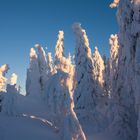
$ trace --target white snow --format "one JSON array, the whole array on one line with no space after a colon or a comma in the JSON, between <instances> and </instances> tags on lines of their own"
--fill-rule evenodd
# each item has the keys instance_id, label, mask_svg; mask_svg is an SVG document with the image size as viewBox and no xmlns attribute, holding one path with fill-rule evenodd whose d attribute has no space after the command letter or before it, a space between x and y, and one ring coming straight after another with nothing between
<instances>
[{"instance_id":1,"label":"white snow","mask_svg":"<svg viewBox=\"0 0 140 140\"><path fill-rule=\"evenodd\" d=\"M75 34L76 39L75 56L75 73L76 87L74 92L74 96L75 108L78 109L85 109L89 111L89 110L93 110L95 106L96 102L96 96L94 92L94 86L93 88L94 83L93 72L93 62L91 52L91 48L90 50L88 39L86 33L84 29L82 29L81 25L77 23L76 22L73 26L73 30Z\"/></svg>"},{"instance_id":2,"label":"white snow","mask_svg":"<svg viewBox=\"0 0 140 140\"><path fill-rule=\"evenodd\" d=\"M113 8L117 7L120 1L121 0L114 0L110 5L111 8Z\"/></svg>"},{"instance_id":3,"label":"white snow","mask_svg":"<svg viewBox=\"0 0 140 140\"><path fill-rule=\"evenodd\" d=\"M5 91L6 86L7 78L5 77L7 72L8 72L9 68L10 67L6 64L5 64L1 66L0 69L0 92Z\"/></svg>"},{"instance_id":4,"label":"white snow","mask_svg":"<svg viewBox=\"0 0 140 140\"><path fill-rule=\"evenodd\" d=\"M34 99L34 97L37 98L39 97L41 93L41 89L40 76L39 68L38 59L36 52L34 48L31 48L30 53L30 65L27 71L26 87L26 95L32 96Z\"/></svg>"},{"instance_id":5,"label":"white snow","mask_svg":"<svg viewBox=\"0 0 140 140\"><path fill-rule=\"evenodd\" d=\"M102 57L97 47L95 47L94 54L91 50L88 38L86 32L78 22L73 25L73 30L76 38L75 49L75 53L66 55L64 53L64 31L59 31L55 49L54 57L50 51L46 53L42 46L37 43L32 49L31 47L29 56L30 60L29 66L27 70L26 89L26 96L20 95L20 88L17 88L17 76L14 72L10 79L10 83L7 82L6 74L9 68L10 67L6 64L0 67L0 140L32 140L84 140L140 140L140 70L140 0L114 0L110 6L111 8L118 7L117 18L119 26L119 30L118 34L111 35L109 39L110 51L110 57L108 58L105 56Z\"/></svg>"},{"instance_id":6,"label":"white snow","mask_svg":"<svg viewBox=\"0 0 140 140\"><path fill-rule=\"evenodd\" d=\"M18 77L14 72L11 77L10 82L11 85L15 85L17 83L17 79Z\"/></svg>"}]
</instances>

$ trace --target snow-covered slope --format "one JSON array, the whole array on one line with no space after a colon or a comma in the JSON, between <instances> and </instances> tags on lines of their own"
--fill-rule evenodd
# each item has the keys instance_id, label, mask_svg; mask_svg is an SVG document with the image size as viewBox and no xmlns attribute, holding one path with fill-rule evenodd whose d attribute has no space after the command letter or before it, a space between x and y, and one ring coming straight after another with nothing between
<instances>
[{"instance_id":1,"label":"snow-covered slope","mask_svg":"<svg viewBox=\"0 0 140 140\"><path fill-rule=\"evenodd\" d=\"M55 140L59 139L58 133L57 132L50 122L46 119L47 114L44 112L46 111L44 105L39 101L35 99L31 99L30 97L26 97L21 95L18 95L18 98L16 104L18 112L18 116L4 115L1 112L0 115L0 139L3 140L17 140L15 139L22 140L32 140L30 139L39 140L44 140L46 139L51 140Z\"/></svg>"}]
</instances>

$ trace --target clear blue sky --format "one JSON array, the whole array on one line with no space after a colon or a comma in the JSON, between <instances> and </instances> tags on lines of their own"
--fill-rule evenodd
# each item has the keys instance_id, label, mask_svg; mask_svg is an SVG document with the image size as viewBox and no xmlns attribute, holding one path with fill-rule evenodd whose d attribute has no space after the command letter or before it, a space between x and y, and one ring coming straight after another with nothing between
<instances>
[{"instance_id":1,"label":"clear blue sky","mask_svg":"<svg viewBox=\"0 0 140 140\"><path fill-rule=\"evenodd\" d=\"M117 33L118 29L116 18L116 9L110 9L109 6L112 0L0 0L0 65L7 63L9 64L11 68L9 72L10 74L13 72L17 73L19 77L19 83L24 86L26 75L26 70L29 64L29 52L30 48L34 46L34 44L39 43L43 46L48 48L48 51L54 51L57 35L59 30L64 30L65 34L65 49L66 53L70 52L74 52L74 38L73 33L71 27L74 22L80 22L87 32L92 50L93 50L94 46L98 46L100 52L103 54L109 55L109 49L108 40L111 33Z\"/></svg>"}]
</instances>

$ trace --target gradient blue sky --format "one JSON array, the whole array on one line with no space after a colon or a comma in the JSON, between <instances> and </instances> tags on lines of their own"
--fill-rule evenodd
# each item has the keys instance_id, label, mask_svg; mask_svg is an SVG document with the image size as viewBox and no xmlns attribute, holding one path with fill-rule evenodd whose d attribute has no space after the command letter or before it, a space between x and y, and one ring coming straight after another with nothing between
<instances>
[{"instance_id":1,"label":"gradient blue sky","mask_svg":"<svg viewBox=\"0 0 140 140\"><path fill-rule=\"evenodd\" d=\"M0 65L7 63L10 65L10 69L9 74L13 72L17 73L19 77L18 81L24 89L25 82L26 76L26 70L29 64L29 49L35 45L33 44L40 43L43 47L47 47L49 52L50 51L54 52L55 45L57 36L59 30L64 30L65 34L65 50L66 54L69 52L74 52L74 38L73 33L71 27L74 22L78 22L82 23L83 28L85 28L87 32L92 50L94 50L94 46L98 47L101 54L109 55L109 49L108 40L111 33L117 33L118 29L116 18L116 9L110 9L109 6L112 0L0 0Z\"/></svg>"}]
</instances>

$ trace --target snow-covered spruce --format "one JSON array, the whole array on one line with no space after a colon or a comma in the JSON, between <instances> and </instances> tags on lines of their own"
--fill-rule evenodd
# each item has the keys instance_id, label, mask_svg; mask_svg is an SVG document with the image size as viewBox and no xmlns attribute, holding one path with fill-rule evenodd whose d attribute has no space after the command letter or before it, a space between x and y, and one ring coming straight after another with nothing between
<instances>
[{"instance_id":1,"label":"snow-covered spruce","mask_svg":"<svg viewBox=\"0 0 140 140\"><path fill-rule=\"evenodd\" d=\"M6 91L3 95L4 99L2 101L2 111L1 109L2 114L10 116L17 116L18 114L16 100L17 102L17 94L19 94L18 88L16 87L17 79L17 75L14 73L13 73L10 80L11 83L9 84L7 84L6 89Z\"/></svg>"},{"instance_id":2,"label":"snow-covered spruce","mask_svg":"<svg viewBox=\"0 0 140 140\"><path fill-rule=\"evenodd\" d=\"M95 94L94 83L94 79L93 74L94 76L93 69L93 62L92 57L91 50L89 46L89 43L85 30L81 28L81 25L77 23L76 22L73 26L74 33L75 33L76 40L75 57L75 74L76 86L74 94L75 109L80 110L78 109L83 109L88 112L93 111L97 103L97 98L98 95Z\"/></svg>"},{"instance_id":3,"label":"snow-covered spruce","mask_svg":"<svg viewBox=\"0 0 140 140\"><path fill-rule=\"evenodd\" d=\"M93 62L94 66L93 69L94 81L95 81L93 86L96 88L96 92L98 93L95 93L101 96L105 95L104 94L104 76L105 66L104 61L101 56L99 52L97 47L95 47L95 51L93 55Z\"/></svg>"},{"instance_id":4,"label":"snow-covered spruce","mask_svg":"<svg viewBox=\"0 0 140 140\"><path fill-rule=\"evenodd\" d=\"M70 82L69 84L71 84L70 86L72 91L73 88L73 83L74 79L73 81L74 75L74 66L71 61L71 57L69 54L68 59L66 56L65 58L64 51L64 33L63 31L59 31L58 38L56 45L55 52L55 68L56 72L58 70L60 70L68 74L69 74Z\"/></svg>"},{"instance_id":5,"label":"snow-covered spruce","mask_svg":"<svg viewBox=\"0 0 140 140\"><path fill-rule=\"evenodd\" d=\"M110 59L108 58L104 55L103 57L105 69L104 70L104 75L103 73L104 79L104 91L105 95L109 97L110 99L111 95L111 91L110 80Z\"/></svg>"},{"instance_id":6,"label":"snow-covered spruce","mask_svg":"<svg viewBox=\"0 0 140 140\"><path fill-rule=\"evenodd\" d=\"M48 77L54 74L55 72L56 74L55 66L54 66L51 52L50 51L47 55L47 73Z\"/></svg>"},{"instance_id":7,"label":"snow-covered spruce","mask_svg":"<svg viewBox=\"0 0 140 140\"><path fill-rule=\"evenodd\" d=\"M64 119L64 122L62 132L63 130L62 139L65 140L86 140L85 134L84 134L80 124L77 118L76 113L72 110L68 113L67 113Z\"/></svg>"},{"instance_id":8,"label":"snow-covered spruce","mask_svg":"<svg viewBox=\"0 0 140 140\"><path fill-rule=\"evenodd\" d=\"M40 75L40 79L41 89L41 93L45 92L44 91L47 80L47 70L48 66L47 65L47 61L46 54L43 48L44 47L41 47L38 43L37 45L36 43L35 48L37 48L37 59L38 57L37 61L38 59L38 64Z\"/></svg>"},{"instance_id":9,"label":"snow-covered spruce","mask_svg":"<svg viewBox=\"0 0 140 140\"><path fill-rule=\"evenodd\" d=\"M2 106L2 102L4 97L3 96L6 91L6 86L7 78L5 77L7 72L8 72L9 68L10 67L6 64L5 64L1 66L0 69L0 111L1 113Z\"/></svg>"},{"instance_id":10,"label":"snow-covered spruce","mask_svg":"<svg viewBox=\"0 0 140 140\"><path fill-rule=\"evenodd\" d=\"M115 34L114 36L113 33L110 37L109 41L110 47L110 57L109 61L110 73L110 77L109 75L110 79L110 84L111 90L112 90L114 91L116 87L117 77L118 63L118 56L119 48L118 35ZM112 94L113 94L113 92L111 92ZM110 95L112 96L114 95L112 95Z\"/></svg>"},{"instance_id":11,"label":"snow-covered spruce","mask_svg":"<svg viewBox=\"0 0 140 140\"><path fill-rule=\"evenodd\" d=\"M59 31L58 38L56 45L55 52L55 60L56 58L55 63L56 65L60 63L59 61L64 57L64 32L63 31Z\"/></svg>"},{"instance_id":12,"label":"snow-covered spruce","mask_svg":"<svg viewBox=\"0 0 140 140\"><path fill-rule=\"evenodd\" d=\"M131 46L130 51L132 52L131 57L133 57L133 61L131 62L135 63L133 65L135 68L135 80L133 89L135 93L135 105L136 113L138 117L137 127L138 129L138 133L137 140L140 140L140 85L139 87L140 79L140 1L138 0L133 0L131 12L132 15L133 12L133 17L131 16L131 21L132 21L131 25L131 29L130 34L132 38L131 43L130 41Z\"/></svg>"},{"instance_id":13,"label":"snow-covered spruce","mask_svg":"<svg viewBox=\"0 0 140 140\"><path fill-rule=\"evenodd\" d=\"M121 0L114 0L110 5L111 8L116 8L118 5L120 1Z\"/></svg>"},{"instance_id":14,"label":"snow-covered spruce","mask_svg":"<svg viewBox=\"0 0 140 140\"><path fill-rule=\"evenodd\" d=\"M30 65L27 71L26 87L26 95L28 95L32 97L39 97L41 93L41 89L40 74L38 62L38 58L36 52L34 48L31 48L30 51Z\"/></svg>"},{"instance_id":15,"label":"snow-covered spruce","mask_svg":"<svg viewBox=\"0 0 140 140\"><path fill-rule=\"evenodd\" d=\"M58 69L63 71L67 73L69 73L73 72L73 68L74 68L71 62L71 59L65 57L64 52L64 32L63 31L59 31L58 38L56 45L55 52L55 61L56 71Z\"/></svg>"},{"instance_id":16,"label":"snow-covered spruce","mask_svg":"<svg viewBox=\"0 0 140 140\"><path fill-rule=\"evenodd\" d=\"M71 96L70 100L71 100L70 104L71 102L71 108L67 108L65 112L65 116L63 122L62 131L61 129L62 134L62 136L61 134L63 140L86 140L86 137L83 131L79 121L76 115L76 114L73 109L73 103L74 105L73 100L73 99Z\"/></svg>"},{"instance_id":17,"label":"snow-covered spruce","mask_svg":"<svg viewBox=\"0 0 140 140\"><path fill-rule=\"evenodd\" d=\"M13 73L10 79L10 84L12 85L16 85L17 84L17 80L18 76L14 73Z\"/></svg>"},{"instance_id":18,"label":"snow-covered spruce","mask_svg":"<svg viewBox=\"0 0 140 140\"><path fill-rule=\"evenodd\" d=\"M1 92L5 91L7 78L5 76L9 69L9 66L6 64L5 64L1 66L0 69L0 92Z\"/></svg>"},{"instance_id":19,"label":"snow-covered spruce","mask_svg":"<svg viewBox=\"0 0 140 140\"><path fill-rule=\"evenodd\" d=\"M48 108L54 107L52 106L56 103L51 101L51 100L55 100L55 95L53 94L56 94L57 96L57 94L55 87L57 87L56 83L57 85L58 83L58 87L61 81L61 77L59 80L59 78L61 74L58 73L62 72L61 73L63 72L68 74L69 80L69 89L72 90L73 88L73 80L74 70L73 66L71 62L71 59L65 57L64 54L64 33L63 31L59 31L58 38L56 45L55 52L55 67L52 66L51 54L50 57L48 54L48 58L49 62L48 65L48 69L50 72L52 68L54 70L53 74L50 74L53 76L50 76L46 86L45 94L45 98L47 103ZM64 90L60 91L63 92L63 91ZM53 112L55 111L50 111ZM59 90L58 92L60 92Z\"/></svg>"},{"instance_id":20,"label":"snow-covered spruce","mask_svg":"<svg viewBox=\"0 0 140 140\"><path fill-rule=\"evenodd\" d=\"M54 125L59 129L60 135L62 140L66 140L68 139L73 140L71 139L78 140L84 140L86 139L81 127L75 113L74 114L73 108L74 104L72 99L71 86L68 84L71 84L69 80L70 79L68 74L60 70L57 70L57 73L52 76L48 81L47 90L46 92L49 93L47 97L47 104L50 115L51 113L51 118Z\"/></svg>"},{"instance_id":21,"label":"snow-covered spruce","mask_svg":"<svg viewBox=\"0 0 140 140\"><path fill-rule=\"evenodd\" d=\"M114 103L116 99L116 98L112 96L114 96L114 92L111 92L115 90L117 82L117 78L118 62L118 56L119 48L118 35L116 34L114 35L112 34L109 39L110 49L110 57L108 58L104 57L105 68L104 75L104 90L106 97L108 97L106 101L106 102L108 106L106 114L108 122L108 124L112 123L113 118L114 120L114 114L115 116L114 112L116 109L114 107Z\"/></svg>"},{"instance_id":22,"label":"snow-covered spruce","mask_svg":"<svg viewBox=\"0 0 140 140\"><path fill-rule=\"evenodd\" d=\"M120 0L117 14L119 26L120 30L118 35L119 39L119 43L118 62L118 69L116 73L116 84L116 88L113 89L112 93L114 93L114 102L115 106L114 110L116 111L114 120L110 127L110 131L117 136L118 139L127 140L136 140L137 138L137 117L138 113L137 112L137 101L138 97L136 93L137 90L139 93L139 86L135 84L140 82L138 75L140 75L136 71L136 67L138 66L139 60L139 39L140 19L139 21L140 13L139 14L140 5L139 0ZM136 105L136 111L135 110L135 103ZM139 136L138 139L139 140Z\"/></svg>"},{"instance_id":23,"label":"snow-covered spruce","mask_svg":"<svg viewBox=\"0 0 140 140\"><path fill-rule=\"evenodd\" d=\"M67 93L69 106L65 108L64 113L65 116L64 117L62 128L61 133L62 131L62 139L65 140L86 140L86 137L83 131L79 121L76 115L76 114L73 109L74 109L73 91L72 88L72 80L71 78L73 74L72 75L68 74L67 74L65 78L67 78L64 80L66 80L64 84L67 90Z\"/></svg>"}]
</instances>

